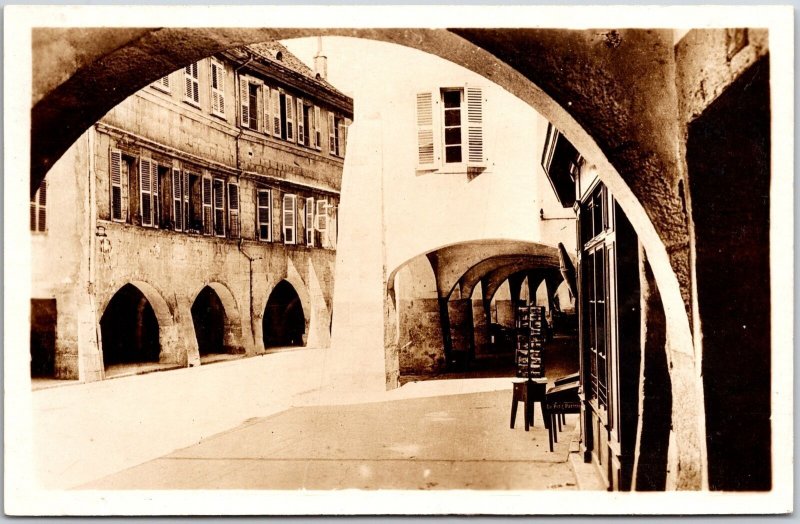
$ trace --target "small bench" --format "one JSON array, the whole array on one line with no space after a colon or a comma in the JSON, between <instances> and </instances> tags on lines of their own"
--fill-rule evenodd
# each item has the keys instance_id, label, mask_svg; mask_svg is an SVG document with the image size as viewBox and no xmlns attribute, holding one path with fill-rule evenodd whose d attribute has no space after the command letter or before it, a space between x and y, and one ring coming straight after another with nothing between
<instances>
[{"instance_id":1,"label":"small bench","mask_svg":"<svg viewBox=\"0 0 800 524\"><path fill-rule=\"evenodd\" d=\"M514 429L518 405L519 401L524 403L524 411L525 431L529 431L529 427L534 425L534 406L535 402L539 402L542 407L542 413L545 424L547 427L547 421L542 403L545 399L546 385L546 379L530 379L523 381L513 382L513 393L511 413L510 428Z\"/></svg>"}]
</instances>

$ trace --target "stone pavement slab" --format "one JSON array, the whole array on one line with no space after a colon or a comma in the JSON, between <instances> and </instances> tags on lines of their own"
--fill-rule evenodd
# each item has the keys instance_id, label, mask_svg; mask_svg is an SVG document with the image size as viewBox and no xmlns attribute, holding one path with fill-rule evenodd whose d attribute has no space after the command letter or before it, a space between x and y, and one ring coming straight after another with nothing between
<instances>
[{"instance_id":1,"label":"stone pavement slab","mask_svg":"<svg viewBox=\"0 0 800 524\"><path fill-rule=\"evenodd\" d=\"M88 489L462 489L505 490L575 489L575 479L568 461L570 435L578 416L570 416L553 453L548 450L547 434L537 405L535 426L525 433L520 409L516 429L509 429L511 393L509 380L505 390L339 405L310 405L294 408L268 417L253 419L236 428L206 439L197 444L84 485Z\"/></svg>"}]
</instances>

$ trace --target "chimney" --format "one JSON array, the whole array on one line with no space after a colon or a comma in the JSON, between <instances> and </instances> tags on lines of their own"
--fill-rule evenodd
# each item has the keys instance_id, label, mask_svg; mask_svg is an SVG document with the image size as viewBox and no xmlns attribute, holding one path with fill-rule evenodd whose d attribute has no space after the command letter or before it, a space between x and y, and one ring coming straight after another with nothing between
<instances>
[{"instance_id":1,"label":"chimney","mask_svg":"<svg viewBox=\"0 0 800 524\"><path fill-rule=\"evenodd\" d=\"M322 43L321 36L318 36L317 44L317 53L314 58L314 72L322 79L327 79L327 57L322 54Z\"/></svg>"}]
</instances>

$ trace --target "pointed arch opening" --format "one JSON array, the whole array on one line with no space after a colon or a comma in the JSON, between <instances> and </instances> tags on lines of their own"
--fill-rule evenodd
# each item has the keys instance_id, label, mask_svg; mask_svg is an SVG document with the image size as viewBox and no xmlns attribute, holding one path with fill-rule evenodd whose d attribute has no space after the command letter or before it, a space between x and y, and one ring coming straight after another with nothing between
<instances>
[{"instance_id":1,"label":"pointed arch opening","mask_svg":"<svg viewBox=\"0 0 800 524\"><path fill-rule=\"evenodd\" d=\"M134 284L126 284L116 292L106 307L100 321L104 367L107 372L112 368L131 364L158 363L161 351L159 323L155 310L145 294Z\"/></svg>"}]
</instances>

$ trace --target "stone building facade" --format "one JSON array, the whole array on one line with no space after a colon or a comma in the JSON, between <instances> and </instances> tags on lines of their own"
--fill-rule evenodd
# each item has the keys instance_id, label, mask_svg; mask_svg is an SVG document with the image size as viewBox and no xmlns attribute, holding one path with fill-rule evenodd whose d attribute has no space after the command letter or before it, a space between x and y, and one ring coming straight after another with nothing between
<instances>
[{"instance_id":1,"label":"stone building facade","mask_svg":"<svg viewBox=\"0 0 800 524\"><path fill-rule=\"evenodd\" d=\"M175 71L133 94L89 128L52 169L31 203L31 228L33 232L32 375L88 381L102 379L111 367L150 363L155 367L195 365L229 355L257 355L273 347L298 346L321 347L329 346L339 199L347 128L353 117L353 101L325 80L276 42L228 50Z\"/></svg>"}]
</instances>

